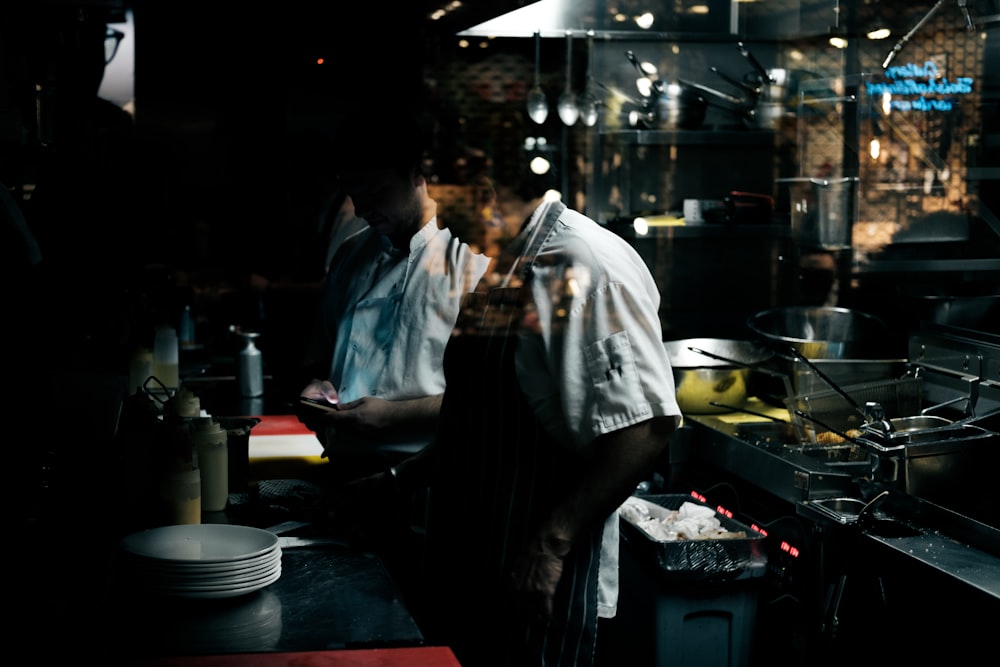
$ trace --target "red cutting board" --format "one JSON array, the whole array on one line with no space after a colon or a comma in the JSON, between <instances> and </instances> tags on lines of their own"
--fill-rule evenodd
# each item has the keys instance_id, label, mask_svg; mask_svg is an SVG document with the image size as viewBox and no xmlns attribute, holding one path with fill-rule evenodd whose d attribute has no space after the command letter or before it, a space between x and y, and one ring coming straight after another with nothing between
<instances>
[{"instance_id":1,"label":"red cutting board","mask_svg":"<svg viewBox=\"0 0 1000 667\"><path fill-rule=\"evenodd\" d=\"M142 663L142 667L462 667L448 647L405 647L407 648L295 652L260 653L179 657L152 659Z\"/></svg>"},{"instance_id":2,"label":"red cutting board","mask_svg":"<svg viewBox=\"0 0 1000 667\"><path fill-rule=\"evenodd\" d=\"M251 435L255 436L272 435L313 435L314 432L310 430L294 415L265 415L256 417L262 420L252 428Z\"/></svg>"}]
</instances>

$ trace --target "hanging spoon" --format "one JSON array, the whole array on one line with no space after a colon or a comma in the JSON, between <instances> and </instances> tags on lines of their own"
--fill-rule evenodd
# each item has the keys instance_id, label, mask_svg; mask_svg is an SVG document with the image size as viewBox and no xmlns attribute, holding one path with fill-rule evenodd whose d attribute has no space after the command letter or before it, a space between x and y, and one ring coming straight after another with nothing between
<instances>
[{"instance_id":1,"label":"hanging spoon","mask_svg":"<svg viewBox=\"0 0 1000 667\"><path fill-rule=\"evenodd\" d=\"M526 101L527 111L529 116L535 123L540 124L544 123L548 116L548 105L545 94L540 85L539 66L540 68L540 47L541 41L540 32L535 31L535 58L534 85L527 97Z\"/></svg>"},{"instance_id":2,"label":"hanging spoon","mask_svg":"<svg viewBox=\"0 0 1000 667\"><path fill-rule=\"evenodd\" d=\"M601 102L594 93L593 89L592 64L593 41L594 33L593 29L587 32L587 71L584 91L580 98L579 104L581 121L588 127L593 127L596 123L599 117L599 106Z\"/></svg>"},{"instance_id":3,"label":"hanging spoon","mask_svg":"<svg viewBox=\"0 0 1000 667\"><path fill-rule=\"evenodd\" d=\"M571 85L572 69L572 35L570 31L566 31L566 79L564 92L560 96L557 102L557 110L561 120L565 125L570 126L574 125L579 117L580 111L576 101L576 95L573 93Z\"/></svg>"}]
</instances>

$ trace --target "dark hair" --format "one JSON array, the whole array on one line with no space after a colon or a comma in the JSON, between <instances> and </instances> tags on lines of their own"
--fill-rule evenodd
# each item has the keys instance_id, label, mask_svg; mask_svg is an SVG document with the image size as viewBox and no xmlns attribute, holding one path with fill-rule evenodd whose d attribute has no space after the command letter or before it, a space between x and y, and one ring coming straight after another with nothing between
<instances>
[{"instance_id":1,"label":"dark hair","mask_svg":"<svg viewBox=\"0 0 1000 667\"><path fill-rule=\"evenodd\" d=\"M391 113L382 110L352 109L342 116L333 140L333 158L335 170L339 173L348 170L394 168L403 170L420 169L423 163L425 143L421 128L416 116L407 110Z\"/></svg>"}]
</instances>

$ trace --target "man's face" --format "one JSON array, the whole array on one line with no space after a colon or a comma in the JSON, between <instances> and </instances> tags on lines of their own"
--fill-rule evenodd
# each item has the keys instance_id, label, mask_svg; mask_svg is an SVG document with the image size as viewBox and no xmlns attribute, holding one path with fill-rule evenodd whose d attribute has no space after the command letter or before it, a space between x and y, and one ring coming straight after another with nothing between
<instances>
[{"instance_id":1,"label":"man's face","mask_svg":"<svg viewBox=\"0 0 1000 667\"><path fill-rule=\"evenodd\" d=\"M422 207L418 192L418 176L404 173L397 169L373 169L349 172L342 175L341 182L354 203L356 215L363 218L375 231L390 237L409 230L415 232L417 227L422 221Z\"/></svg>"}]
</instances>

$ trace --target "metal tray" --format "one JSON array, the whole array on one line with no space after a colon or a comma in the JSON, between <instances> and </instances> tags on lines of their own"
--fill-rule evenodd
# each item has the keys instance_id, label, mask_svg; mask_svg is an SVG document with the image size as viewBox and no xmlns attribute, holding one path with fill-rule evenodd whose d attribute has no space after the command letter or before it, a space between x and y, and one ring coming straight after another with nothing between
<instances>
[{"instance_id":1,"label":"metal tray","mask_svg":"<svg viewBox=\"0 0 1000 667\"><path fill-rule=\"evenodd\" d=\"M674 580L715 581L739 579L762 576L766 567L766 554L763 542L764 536L739 522L716 512L723 529L732 532L743 531L747 537L739 538L663 541L657 540L626 517L621 516L623 548L633 549L637 559L653 566ZM656 495L633 496L633 500L644 501L653 516L661 517L672 511L679 509L685 501L708 507L688 494L660 494Z\"/></svg>"}]
</instances>

